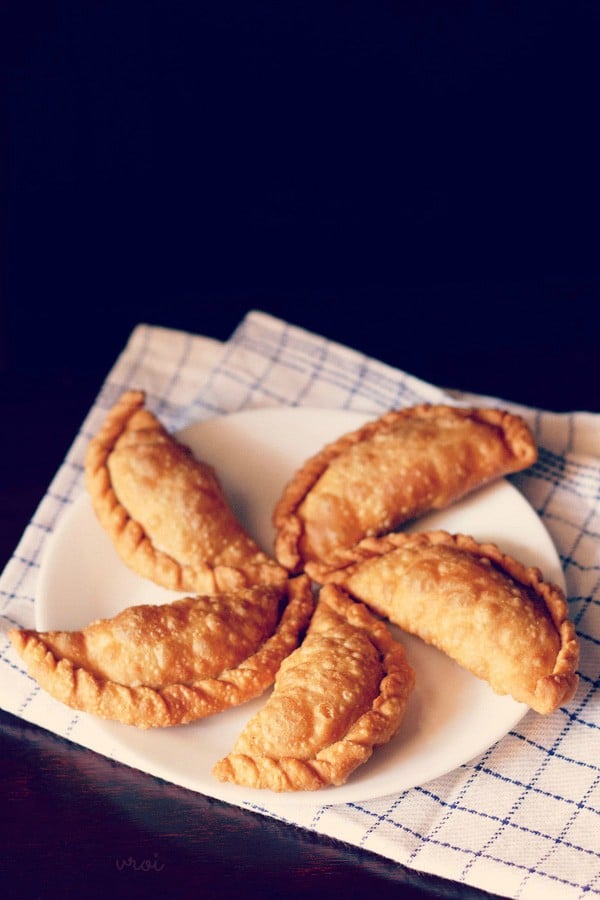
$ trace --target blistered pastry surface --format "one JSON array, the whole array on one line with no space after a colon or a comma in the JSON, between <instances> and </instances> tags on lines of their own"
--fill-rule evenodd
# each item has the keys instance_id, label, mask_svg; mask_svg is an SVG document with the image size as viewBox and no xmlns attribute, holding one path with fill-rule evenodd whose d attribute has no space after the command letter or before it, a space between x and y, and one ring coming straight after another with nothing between
<instances>
[{"instance_id":1,"label":"blistered pastry surface","mask_svg":"<svg viewBox=\"0 0 600 900\"><path fill-rule=\"evenodd\" d=\"M234 589L258 583L284 582L286 573L253 540L233 513L212 467L194 457L189 449L170 436L155 417L143 407L145 397L141 391L129 391L124 394L110 412L99 432L90 442L85 461L86 485L98 519L111 538L119 555L136 573L172 590L202 592Z\"/></svg>"},{"instance_id":2,"label":"blistered pastry surface","mask_svg":"<svg viewBox=\"0 0 600 900\"><path fill-rule=\"evenodd\" d=\"M215 766L214 773L218 778L256 788L267 788L275 791L314 790L324 786L343 784L354 770L369 759L375 747L390 740L400 727L414 683L414 674L407 662L402 646L393 640L385 624L370 615L364 606L351 600L343 590L331 585L323 588L306 637L300 647L284 661L276 678L273 694L243 730L230 754Z\"/></svg>"},{"instance_id":3,"label":"blistered pastry surface","mask_svg":"<svg viewBox=\"0 0 600 900\"><path fill-rule=\"evenodd\" d=\"M277 530L276 557L291 571L299 571L306 562L337 563L341 553L366 537L385 533L429 511L445 508L464 495L493 480L531 465L537 457L537 448L526 423L519 417L498 410L470 409L442 406L422 405L391 412L330 444L300 468L284 491L274 510L273 521Z\"/></svg>"},{"instance_id":4,"label":"blistered pastry surface","mask_svg":"<svg viewBox=\"0 0 600 900\"><path fill-rule=\"evenodd\" d=\"M272 683L284 658L298 646L313 610L314 602L309 580L303 575L283 587L261 586L215 597L189 598L160 606L143 605L126 609L111 619L98 621L77 632L40 632L13 629L9 636L33 678L55 698L72 707L105 718L144 728L184 724L241 704L263 693Z\"/></svg>"},{"instance_id":5,"label":"blistered pastry surface","mask_svg":"<svg viewBox=\"0 0 600 900\"><path fill-rule=\"evenodd\" d=\"M341 584L356 598L405 630L442 650L474 674L488 681L498 693L510 695L541 713L549 713L572 696L577 683L578 646L563 592L556 586L545 582L538 569L525 567L492 544L480 544L469 536L431 532L412 534L395 534L380 538L365 539L354 551L354 561L337 570L315 572L324 582Z\"/></svg>"}]
</instances>

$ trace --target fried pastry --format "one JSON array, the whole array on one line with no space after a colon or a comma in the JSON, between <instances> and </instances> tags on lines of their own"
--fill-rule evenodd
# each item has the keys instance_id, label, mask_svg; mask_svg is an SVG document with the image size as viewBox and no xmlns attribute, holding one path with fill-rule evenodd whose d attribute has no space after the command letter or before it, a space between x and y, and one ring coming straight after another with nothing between
<instances>
[{"instance_id":1,"label":"fried pastry","mask_svg":"<svg viewBox=\"0 0 600 900\"><path fill-rule=\"evenodd\" d=\"M386 624L370 614L364 605L351 600L343 589L329 584L322 590L306 636L300 647L284 660L276 678L273 692L261 710L249 721L237 740L231 753L215 765L212 772L218 779L249 787L283 791L315 790L326 786L343 784L355 769L369 759L375 747L388 742L400 728L414 683L414 674L406 659L402 646L393 639Z\"/></svg>"},{"instance_id":2,"label":"fried pastry","mask_svg":"<svg viewBox=\"0 0 600 900\"><path fill-rule=\"evenodd\" d=\"M386 533L427 512L444 508L489 481L528 467L537 459L537 449L529 428L521 418L504 411L424 404L390 412L329 444L302 466L287 486L274 509L273 520L276 531L275 556L291 572L300 571L307 560L339 565L343 560L344 552L366 537Z\"/></svg>"},{"instance_id":3,"label":"fried pastry","mask_svg":"<svg viewBox=\"0 0 600 900\"><path fill-rule=\"evenodd\" d=\"M30 675L52 696L69 706L101 717L144 728L179 725L209 716L258 696L270 686L283 659L298 646L315 606L309 578L301 576L284 585L264 585L216 595L190 597L162 605L131 606L110 619L97 620L80 631L41 632L13 629L9 634L13 645L26 664Z\"/></svg>"},{"instance_id":4,"label":"fried pastry","mask_svg":"<svg viewBox=\"0 0 600 900\"><path fill-rule=\"evenodd\" d=\"M443 651L462 666L489 683L498 694L508 694L543 714L549 714L572 697L577 685L578 643L564 594L560 588L545 581L539 569L525 566L502 552L494 544L479 544L472 537L439 532L395 534L363 540L354 550L355 562L321 575L324 581L341 585L356 599L361 601L397 625Z\"/></svg>"},{"instance_id":5,"label":"fried pastry","mask_svg":"<svg viewBox=\"0 0 600 900\"><path fill-rule=\"evenodd\" d=\"M189 449L170 436L153 414L144 408L145 396L142 391L126 391L109 413L99 432L90 442L85 459L86 486L98 519L109 535L123 561L138 574L166 588L178 591L206 593L263 583L283 583L288 573L263 551L241 525L226 498L213 468L204 462L196 460Z\"/></svg>"}]
</instances>

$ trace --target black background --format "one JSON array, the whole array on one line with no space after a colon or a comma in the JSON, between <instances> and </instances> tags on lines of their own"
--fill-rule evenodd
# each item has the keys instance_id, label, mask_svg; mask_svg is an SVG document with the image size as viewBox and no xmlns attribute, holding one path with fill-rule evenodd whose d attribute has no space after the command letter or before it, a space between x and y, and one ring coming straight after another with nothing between
<instances>
[{"instance_id":1,"label":"black background","mask_svg":"<svg viewBox=\"0 0 600 900\"><path fill-rule=\"evenodd\" d=\"M596 343L600 276L598 245L598 3L417 2L112 2L69 0L33 4L26 1L3 5L3 215L2 370L88 377L95 386L140 320L226 338L248 308L262 308L436 382L540 405L550 400L554 409L599 406L588 355Z\"/></svg>"},{"instance_id":2,"label":"black background","mask_svg":"<svg viewBox=\"0 0 600 900\"><path fill-rule=\"evenodd\" d=\"M3 424L0 526L5 557L11 552L133 327L141 321L226 339L249 309L261 308L433 382L553 410L600 409L597 368L600 299L598 117L600 6L595 2L318 2L193 2L189 0L64 0L0 2L0 420Z\"/></svg>"},{"instance_id":3,"label":"black background","mask_svg":"<svg viewBox=\"0 0 600 900\"><path fill-rule=\"evenodd\" d=\"M248 310L259 307L434 382L555 410L600 409L597 356L600 293L598 143L598 2L452 2L184 2L75 0L0 2L0 567L8 559L132 328L141 321L226 338ZM383 860L258 819L112 764L2 713L3 794L7 799L2 872L21 878L21 897L81 887L81 873L92 875L97 893L132 896L133 886L105 862L124 852L151 859L159 846L170 863L164 877L171 886L173 870L194 896L259 896L272 889L291 896L373 891L381 896L472 896L469 890L426 879Z\"/></svg>"}]
</instances>

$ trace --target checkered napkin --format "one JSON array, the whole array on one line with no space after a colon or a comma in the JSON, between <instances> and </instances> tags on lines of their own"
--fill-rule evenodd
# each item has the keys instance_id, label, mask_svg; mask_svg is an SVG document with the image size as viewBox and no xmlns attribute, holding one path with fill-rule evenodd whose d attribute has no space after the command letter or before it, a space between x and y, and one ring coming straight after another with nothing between
<instances>
[{"instance_id":1,"label":"checkered napkin","mask_svg":"<svg viewBox=\"0 0 600 900\"><path fill-rule=\"evenodd\" d=\"M251 809L368 850L412 868L513 898L575 898L600 894L600 544L600 416L583 412L557 414L516 406L494 398L451 393L290 324L258 312L249 313L226 343L163 328L138 325L103 386L99 396L1 577L0 702L5 710L127 764L127 749L109 750L92 721L49 698L24 672L5 635L10 626L33 627L36 588L43 549L67 506L82 492L82 463L86 444L122 391L130 386L146 389L149 405L171 430L194 421L252 408L293 404L376 413L421 402L462 402L511 408L528 419L540 446L539 460L533 468L512 478L545 523L558 550L567 581L571 615L581 644L580 683L574 701L548 718L529 712L514 730L480 756L443 777L401 793L370 801L321 807L290 804L270 809L268 796Z\"/></svg>"}]
</instances>

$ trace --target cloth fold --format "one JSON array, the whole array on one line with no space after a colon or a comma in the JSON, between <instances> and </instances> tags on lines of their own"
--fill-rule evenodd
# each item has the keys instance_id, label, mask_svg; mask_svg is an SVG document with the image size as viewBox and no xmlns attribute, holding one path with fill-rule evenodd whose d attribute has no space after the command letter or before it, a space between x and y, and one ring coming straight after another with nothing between
<instances>
[{"instance_id":1,"label":"cloth fold","mask_svg":"<svg viewBox=\"0 0 600 900\"><path fill-rule=\"evenodd\" d=\"M0 705L7 711L122 762L143 767L124 747L111 745L91 717L79 715L45 695L25 673L5 634L11 626L32 627L42 556L66 509L83 492L83 459L87 443L120 393L131 386L147 391L149 405L171 431L193 422L247 409L290 405L351 410L372 414L425 401L500 406L522 414L533 429L541 451L535 467L510 478L544 522L556 546L566 578L571 614L581 642L580 684L574 701L548 718L529 713L508 735L475 759L444 776L404 792L366 802L328 806L295 804L270 806L266 795L246 808L364 848L409 867L513 898L575 898L600 894L600 705L599 701L600 589L600 415L580 411L562 414L520 406L500 399L443 389L292 324L254 310L246 316L227 342L148 325L138 325L107 377L97 399L1 576Z\"/></svg>"}]
</instances>

